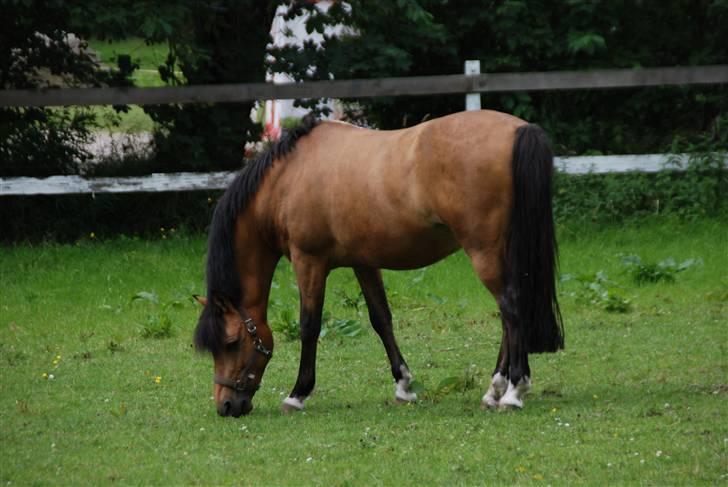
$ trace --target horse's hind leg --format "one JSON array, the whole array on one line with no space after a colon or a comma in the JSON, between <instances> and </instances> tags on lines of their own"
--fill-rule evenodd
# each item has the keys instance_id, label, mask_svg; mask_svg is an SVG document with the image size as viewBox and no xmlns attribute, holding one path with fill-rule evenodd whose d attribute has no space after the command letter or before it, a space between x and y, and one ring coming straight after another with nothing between
<instances>
[{"instance_id":1,"label":"horse's hind leg","mask_svg":"<svg viewBox=\"0 0 728 487\"><path fill-rule=\"evenodd\" d=\"M495 369L492 375L491 383L481 402L482 407L493 408L498 406L501 398L507 390L508 370L509 365L508 360L507 326L504 320L502 324L503 329L500 349Z\"/></svg>"},{"instance_id":2,"label":"horse's hind leg","mask_svg":"<svg viewBox=\"0 0 728 487\"><path fill-rule=\"evenodd\" d=\"M502 270L501 253L497 246L490 248L480 246L477 250L466 247L465 249L471 260L474 269L483 283L495 298L500 308L503 329L502 340L498 358L489 389L482 398L482 407L488 407L519 408L523 407L522 398L530 387L530 371L526 351L521 333L517 326L517 318L514 310L506 296L508 290L504 288Z\"/></svg>"},{"instance_id":3,"label":"horse's hind leg","mask_svg":"<svg viewBox=\"0 0 728 487\"><path fill-rule=\"evenodd\" d=\"M292 391L284 401L282 408L284 412L303 409L305 399L311 395L315 385L315 375L317 344L320 333L323 307L325 286L328 270L326 263L320 259L302 254L292 254L291 259L295 271L300 293L301 356L297 380Z\"/></svg>"},{"instance_id":4,"label":"horse's hind leg","mask_svg":"<svg viewBox=\"0 0 728 487\"><path fill-rule=\"evenodd\" d=\"M391 313L387 301L380 270L366 267L359 267L354 270L367 304L371 324L381 339L390 362L392 374L396 383L395 396L396 400L406 402L416 401L417 397L416 393L409 391L412 377L394 337Z\"/></svg>"}]
</instances>

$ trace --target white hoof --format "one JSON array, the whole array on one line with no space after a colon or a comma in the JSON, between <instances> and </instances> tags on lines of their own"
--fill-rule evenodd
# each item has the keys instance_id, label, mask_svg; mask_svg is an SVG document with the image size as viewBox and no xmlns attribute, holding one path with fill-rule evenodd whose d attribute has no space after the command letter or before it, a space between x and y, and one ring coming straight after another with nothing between
<instances>
[{"instance_id":1,"label":"white hoof","mask_svg":"<svg viewBox=\"0 0 728 487\"><path fill-rule=\"evenodd\" d=\"M409 390L412 379L412 375L406 367L403 365L399 367L402 374L402 378L396 382L395 396L395 400L399 402L413 402L417 400L417 394Z\"/></svg>"},{"instance_id":2,"label":"white hoof","mask_svg":"<svg viewBox=\"0 0 728 487\"><path fill-rule=\"evenodd\" d=\"M507 387L507 381L505 377L498 372L493 375L492 381L486 393L482 398L481 405L486 408L493 408L498 407L500 398L505 394Z\"/></svg>"},{"instance_id":3,"label":"white hoof","mask_svg":"<svg viewBox=\"0 0 728 487\"><path fill-rule=\"evenodd\" d=\"M297 411L302 411L304 408L304 402L305 398L301 399L289 396L284 399L281 409L285 413Z\"/></svg>"},{"instance_id":4,"label":"white hoof","mask_svg":"<svg viewBox=\"0 0 728 487\"><path fill-rule=\"evenodd\" d=\"M503 409L519 409L523 408L523 401L522 399L531 387L530 379L525 375L515 386L509 381L507 390L501 398L499 402L499 407Z\"/></svg>"}]
</instances>

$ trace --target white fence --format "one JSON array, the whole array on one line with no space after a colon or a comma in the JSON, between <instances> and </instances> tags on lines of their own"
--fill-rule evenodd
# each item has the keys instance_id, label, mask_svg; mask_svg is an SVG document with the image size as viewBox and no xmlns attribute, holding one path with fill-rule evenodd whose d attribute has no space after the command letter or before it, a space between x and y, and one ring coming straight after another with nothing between
<instances>
[{"instance_id":1,"label":"white fence","mask_svg":"<svg viewBox=\"0 0 728 487\"><path fill-rule=\"evenodd\" d=\"M218 190L226 188L234 176L236 172L213 172L211 173L158 173L140 177L108 178L84 178L80 176L54 176L46 178L31 178L25 177L0 179L0 196L13 195L49 195L95 193L163 192L167 191ZM667 163L676 156L661 154L643 155L591 156L565 157L556 157L555 164L557 170L571 174L588 174L620 173L633 171L646 172L655 172L665 169L680 169L675 166ZM728 153L722 154L724 166L728 168ZM680 161L686 162L688 155L678 155Z\"/></svg>"}]
</instances>

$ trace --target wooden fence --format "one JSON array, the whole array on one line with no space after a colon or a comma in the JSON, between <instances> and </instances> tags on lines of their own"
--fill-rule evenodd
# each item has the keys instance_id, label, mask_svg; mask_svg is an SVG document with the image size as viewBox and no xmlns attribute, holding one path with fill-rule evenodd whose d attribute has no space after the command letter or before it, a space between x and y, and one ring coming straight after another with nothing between
<instances>
[{"instance_id":1,"label":"wooden fence","mask_svg":"<svg viewBox=\"0 0 728 487\"><path fill-rule=\"evenodd\" d=\"M548 72L443 75L439 76L322 81L299 83L270 84L266 83L204 85L149 88L95 88L0 91L0 106L72 106L104 105L233 102L274 99L330 98L356 98L448 94L597 89L728 83L728 65L707 66Z\"/></svg>"},{"instance_id":2,"label":"wooden fence","mask_svg":"<svg viewBox=\"0 0 728 487\"><path fill-rule=\"evenodd\" d=\"M471 74L401 78L326 81L279 84L237 84L150 88L103 88L24 90L0 90L0 106L13 107L38 106L77 106L100 105L234 102L269 99L329 98L360 98L386 96L410 96L444 94L629 88L658 86L728 84L728 65L708 66L521 73ZM80 176L55 176L48 178L0 178L0 196L11 195L180 191L225 188L232 176L232 172L159 174L133 178L84 178ZM664 154L638 156L614 156L580 157L556 159L557 168L570 173L644 171L652 172L663 168L668 158Z\"/></svg>"}]
</instances>

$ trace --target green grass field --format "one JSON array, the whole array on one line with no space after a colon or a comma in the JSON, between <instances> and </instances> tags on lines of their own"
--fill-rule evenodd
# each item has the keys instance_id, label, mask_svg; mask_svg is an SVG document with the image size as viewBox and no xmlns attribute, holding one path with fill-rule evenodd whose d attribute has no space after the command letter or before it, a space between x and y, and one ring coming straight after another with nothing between
<instances>
[{"instance_id":1,"label":"green grass field","mask_svg":"<svg viewBox=\"0 0 728 487\"><path fill-rule=\"evenodd\" d=\"M129 38L124 40L111 42L94 39L89 40L89 45L98 55L102 63L115 68L118 54L127 54L131 56L132 62L139 63L139 68L131 75L135 86L142 87L159 87L165 85L158 72L158 67L164 63L169 51L168 47L164 44L146 44L142 38ZM100 128L114 132L135 133L152 131L154 124L152 120L143 110L140 106L132 105L127 113L117 113L111 106L96 106L92 108L100 124Z\"/></svg>"},{"instance_id":2,"label":"green grass field","mask_svg":"<svg viewBox=\"0 0 728 487\"><path fill-rule=\"evenodd\" d=\"M493 300L480 285L461 252L426 270L385 274L399 342L416 379L423 386L422 399L415 405L394 405L394 386L382 346L367 323L351 270L336 270L329 280L326 310L335 319L357 320L365 325L357 337L331 331L320 342L317 388L304 413L282 416L279 405L296 380L299 344L278 333L275 352L250 416L237 419L217 417L211 397L211 358L192 351L190 337L199 312L189 296L203 291L204 237L173 237L152 241L124 238L100 242L90 237L74 245L13 246L0 248L0 392L0 481L3 485L52 484L96 485L117 482L125 484L363 485L426 484L724 484L728 479L728 350L728 223L708 220L694 223L647 222L603 230L560 229L562 273L583 278L564 281L560 292L568 347L561 353L531 356L534 386L522 412L481 411L479 404L497 353L501 330ZM621 263L621 254L636 254L646 261L699 259L703 262L675 275L674 283L634 284ZM276 328L284 327L298 307L290 265L282 262L275 281L270 314ZM604 301L590 286L631 307L626 313L608 312ZM170 338L143 338L145 332L163 331L171 324ZM589 279L602 270L612 284Z\"/></svg>"}]
</instances>

